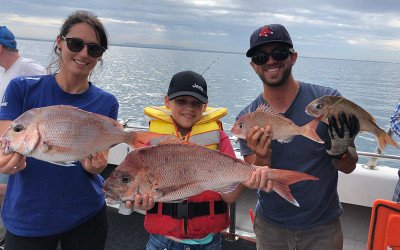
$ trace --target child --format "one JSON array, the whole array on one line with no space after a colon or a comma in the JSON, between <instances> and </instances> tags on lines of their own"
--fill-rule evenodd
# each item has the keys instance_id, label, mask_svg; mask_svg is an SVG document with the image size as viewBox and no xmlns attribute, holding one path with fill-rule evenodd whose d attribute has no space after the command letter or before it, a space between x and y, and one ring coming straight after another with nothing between
<instances>
[{"instance_id":1,"label":"child","mask_svg":"<svg viewBox=\"0 0 400 250\"><path fill-rule=\"evenodd\" d=\"M147 245L147 250L158 249L205 249L221 249L221 240L220 231L226 229L229 225L228 204L233 202L239 197L244 185L239 185L236 189L229 193L220 194L213 191L206 191L198 195L190 197L181 203L154 203L153 199L145 194L141 197L135 197L135 207L147 211L144 224L145 228L150 234L150 239ZM214 149L235 157L233 149L228 136L222 129L221 123L218 119L225 116L227 112L225 108L207 108L208 101L206 81L201 75L192 71L184 71L176 74L172 77L165 100L165 107L146 107L144 113L153 119L150 122L149 130L168 135L173 134L181 139ZM132 203L128 202L126 207L130 207ZM157 143L152 141L151 145Z\"/></svg>"}]
</instances>

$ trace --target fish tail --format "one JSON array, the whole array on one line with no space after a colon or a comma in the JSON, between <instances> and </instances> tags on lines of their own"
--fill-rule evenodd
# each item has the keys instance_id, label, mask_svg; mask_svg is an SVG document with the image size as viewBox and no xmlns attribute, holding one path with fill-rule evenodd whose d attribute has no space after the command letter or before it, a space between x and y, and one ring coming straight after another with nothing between
<instances>
[{"instance_id":1,"label":"fish tail","mask_svg":"<svg viewBox=\"0 0 400 250\"><path fill-rule=\"evenodd\" d=\"M316 142L320 143L324 143L322 139L320 138L316 132L316 129L318 124L322 117L318 117L314 119L309 123L301 127L302 135Z\"/></svg>"},{"instance_id":2,"label":"fish tail","mask_svg":"<svg viewBox=\"0 0 400 250\"><path fill-rule=\"evenodd\" d=\"M132 133L131 141L127 142L131 147L136 148L140 148L144 147L153 139L165 136L164 134L157 133L153 132L139 131L130 131L130 133Z\"/></svg>"},{"instance_id":3,"label":"fish tail","mask_svg":"<svg viewBox=\"0 0 400 250\"><path fill-rule=\"evenodd\" d=\"M393 138L386 133L387 132L382 131L382 133L378 136L377 137L378 142L380 150L383 151L387 143L397 148L399 148L399 147L396 142L392 139Z\"/></svg>"},{"instance_id":4,"label":"fish tail","mask_svg":"<svg viewBox=\"0 0 400 250\"><path fill-rule=\"evenodd\" d=\"M312 176L308 174L296 171L285 170L277 169L268 169L268 174L270 181L271 179L273 183L273 187L272 189L282 197L291 203L297 206L299 206L299 204L292 195L289 188L289 185L305 180L319 180L319 178Z\"/></svg>"}]
</instances>

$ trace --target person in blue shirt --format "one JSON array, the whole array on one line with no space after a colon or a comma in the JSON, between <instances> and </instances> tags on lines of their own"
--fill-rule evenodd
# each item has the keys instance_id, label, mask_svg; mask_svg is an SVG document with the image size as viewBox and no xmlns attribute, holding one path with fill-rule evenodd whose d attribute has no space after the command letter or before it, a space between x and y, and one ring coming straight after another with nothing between
<instances>
[{"instance_id":1,"label":"person in blue shirt","mask_svg":"<svg viewBox=\"0 0 400 250\"><path fill-rule=\"evenodd\" d=\"M23 156L18 153L0 157L0 172L10 175L2 210L2 218L6 228L5 249L12 250L56 250L59 243L63 249L87 249L92 250L104 249L107 237L108 229L107 208L102 190L103 179L99 174L108 164L108 149L76 162L74 167L66 167ZM54 74L42 76L19 77L11 80L5 92L0 111L0 132L3 133L12 121L27 110L54 105L68 105L116 119L118 113L119 105L115 96L102 90L89 81L89 76L98 62L102 60L102 56L108 46L108 40L106 31L99 19L93 13L86 11L76 11L66 18L55 41L54 51L55 59L51 64Z\"/></svg>"},{"instance_id":2,"label":"person in blue shirt","mask_svg":"<svg viewBox=\"0 0 400 250\"><path fill-rule=\"evenodd\" d=\"M399 102L395 110L393 115L392 115L390 123L391 123L391 129L400 139L400 102ZM394 192L392 200L396 202L400 202L400 168L398 172L399 179Z\"/></svg>"},{"instance_id":3,"label":"person in blue shirt","mask_svg":"<svg viewBox=\"0 0 400 250\"><path fill-rule=\"evenodd\" d=\"M354 139L359 131L359 124L357 119L354 115L341 113L338 117L329 117L329 126L325 126L321 121L315 131L326 144L320 144L302 136L297 136L287 143L281 143L275 140L270 142L273 131L269 125L264 128L254 127L246 134L246 140L240 139L240 150L246 162L262 166L266 164L272 168L299 171L318 177L320 181L310 182L299 182L290 186L291 191L301 207L294 206L283 199L276 193L258 190L258 200L253 228L256 235L257 249L343 249L343 237L339 217L343 211L337 192L338 170L349 174L355 169L358 158L354 143ZM334 89L302 82L295 80L291 70L297 59L297 53L293 48L291 37L284 26L279 24L269 24L261 27L254 31L250 38L250 48L245 55L251 58L250 64L263 83L263 91L258 97L238 114L237 119L247 113L253 112L262 104L267 105L299 126L307 124L315 118L305 114L305 108L311 101L326 95L341 95L338 91Z\"/></svg>"}]
</instances>

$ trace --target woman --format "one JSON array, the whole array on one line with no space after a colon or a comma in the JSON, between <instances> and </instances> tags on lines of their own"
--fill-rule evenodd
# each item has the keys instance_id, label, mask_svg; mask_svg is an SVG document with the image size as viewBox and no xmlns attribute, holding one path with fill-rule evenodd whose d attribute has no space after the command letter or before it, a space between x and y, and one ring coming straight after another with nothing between
<instances>
[{"instance_id":1,"label":"woman","mask_svg":"<svg viewBox=\"0 0 400 250\"><path fill-rule=\"evenodd\" d=\"M1 157L0 164L0 172L11 175L2 210L2 217L7 230L6 237L5 249L19 250L26 249L55 250L60 242L62 249L104 249L107 236L108 221L107 217L105 199L101 191L103 179L99 174L106 167L108 159L108 151L95 153L92 157L83 159L73 167L65 167L23 156L17 153ZM95 113L117 119L119 104L115 97L93 85L88 79L92 71L108 46L107 35L104 27L95 15L86 11L78 11L71 14L65 21L57 38L54 49L56 59L49 65L56 66L56 73L51 75L32 77L25 77L13 79L8 86L0 113L0 133L4 132L10 122L29 109L60 104L69 105Z\"/></svg>"}]
</instances>

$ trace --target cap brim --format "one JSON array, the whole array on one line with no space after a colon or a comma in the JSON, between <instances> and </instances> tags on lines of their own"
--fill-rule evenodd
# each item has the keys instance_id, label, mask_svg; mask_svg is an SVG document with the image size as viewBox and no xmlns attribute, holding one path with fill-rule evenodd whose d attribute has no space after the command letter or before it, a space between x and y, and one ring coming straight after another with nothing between
<instances>
[{"instance_id":1,"label":"cap brim","mask_svg":"<svg viewBox=\"0 0 400 250\"><path fill-rule=\"evenodd\" d=\"M246 54L247 57L252 57L255 53L257 49L266 44L271 43L282 43L287 45L291 47L293 47L293 45L285 41L282 41L277 40L273 41L266 41L258 44L249 49Z\"/></svg>"},{"instance_id":2,"label":"cap brim","mask_svg":"<svg viewBox=\"0 0 400 250\"><path fill-rule=\"evenodd\" d=\"M188 91L179 91L181 92L177 92L170 95L168 95L168 99L171 100L177 97L182 96L191 96L197 99L203 103L205 103L204 104L208 102L208 98L201 95L197 93Z\"/></svg>"}]
</instances>

